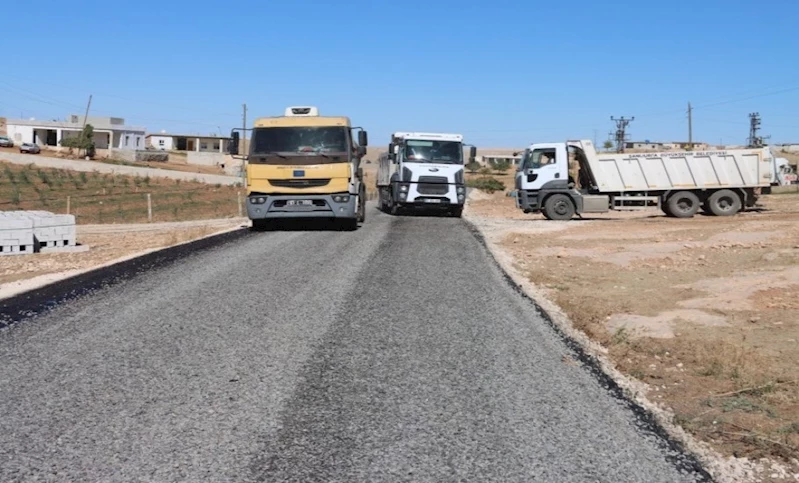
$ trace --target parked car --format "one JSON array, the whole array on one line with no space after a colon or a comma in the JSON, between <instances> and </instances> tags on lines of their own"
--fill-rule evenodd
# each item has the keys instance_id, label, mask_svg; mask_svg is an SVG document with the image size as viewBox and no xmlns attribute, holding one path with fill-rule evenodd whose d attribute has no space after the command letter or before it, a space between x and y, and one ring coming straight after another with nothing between
<instances>
[{"instance_id":1,"label":"parked car","mask_svg":"<svg viewBox=\"0 0 799 483\"><path fill-rule=\"evenodd\" d=\"M41 152L41 149L37 144L33 143L22 143L19 148L21 154L22 153L27 153L36 154Z\"/></svg>"},{"instance_id":2,"label":"parked car","mask_svg":"<svg viewBox=\"0 0 799 483\"><path fill-rule=\"evenodd\" d=\"M5 136L0 136L0 147L12 147L14 146L14 142L9 138Z\"/></svg>"}]
</instances>

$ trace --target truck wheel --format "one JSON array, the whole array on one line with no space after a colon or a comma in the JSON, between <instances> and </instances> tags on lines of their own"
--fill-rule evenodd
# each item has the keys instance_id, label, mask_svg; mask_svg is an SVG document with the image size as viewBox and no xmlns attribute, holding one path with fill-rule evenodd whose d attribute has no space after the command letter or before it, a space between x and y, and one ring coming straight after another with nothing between
<instances>
[{"instance_id":1,"label":"truck wheel","mask_svg":"<svg viewBox=\"0 0 799 483\"><path fill-rule=\"evenodd\" d=\"M365 220L365 215L366 207L365 196L361 196L359 195L357 200L358 206L357 217L357 221L363 223Z\"/></svg>"},{"instance_id":2,"label":"truck wheel","mask_svg":"<svg viewBox=\"0 0 799 483\"><path fill-rule=\"evenodd\" d=\"M678 218L689 218L694 216L698 211L700 207L700 200L694 193L687 191L681 191L674 194L668 199L666 208L671 216Z\"/></svg>"},{"instance_id":3,"label":"truck wheel","mask_svg":"<svg viewBox=\"0 0 799 483\"><path fill-rule=\"evenodd\" d=\"M552 220L558 220L560 221L569 220L575 215L575 207L570 197L564 194L554 194L547 199L545 203L544 212L546 218Z\"/></svg>"},{"instance_id":4,"label":"truck wheel","mask_svg":"<svg viewBox=\"0 0 799 483\"><path fill-rule=\"evenodd\" d=\"M731 190L724 189L715 192L710 196L706 202L706 207L712 215L719 216L730 216L739 212L742 207L742 202L738 194Z\"/></svg>"}]
</instances>

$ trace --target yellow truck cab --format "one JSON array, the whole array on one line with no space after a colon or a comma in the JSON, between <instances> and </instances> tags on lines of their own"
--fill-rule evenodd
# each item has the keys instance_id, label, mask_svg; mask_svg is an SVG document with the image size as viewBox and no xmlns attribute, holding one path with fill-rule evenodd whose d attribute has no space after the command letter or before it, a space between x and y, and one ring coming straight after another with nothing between
<instances>
[{"instance_id":1,"label":"yellow truck cab","mask_svg":"<svg viewBox=\"0 0 799 483\"><path fill-rule=\"evenodd\" d=\"M248 155L244 156L247 194L247 213L255 229L265 228L272 219L331 218L341 222L349 230L357 229L358 223L365 221L365 187L360 163L367 146L367 132L360 128L352 128L349 118L320 116L317 107L300 106L287 108L283 116L257 118L254 122ZM238 155L240 129L233 129L229 149L231 154ZM357 144L353 138L353 131L358 129Z\"/></svg>"}]
</instances>

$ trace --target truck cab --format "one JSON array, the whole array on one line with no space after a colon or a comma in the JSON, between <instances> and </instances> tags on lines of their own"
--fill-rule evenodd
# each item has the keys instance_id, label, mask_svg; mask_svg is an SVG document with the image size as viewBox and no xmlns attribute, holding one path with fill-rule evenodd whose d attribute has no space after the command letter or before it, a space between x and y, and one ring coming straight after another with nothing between
<instances>
[{"instance_id":1,"label":"truck cab","mask_svg":"<svg viewBox=\"0 0 799 483\"><path fill-rule=\"evenodd\" d=\"M393 134L387 151L379 159L377 186L380 197L380 206L382 210L395 214L402 210L438 209L446 211L456 216L461 216L466 196L463 151L463 136L458 134L399 132ZM474 159L477 149L471 146L470 159Z\"/></svg>"},{"instance_id":2,"label":"truck cab","mask_svg":"<svg viewBox=\"0 0 799 483\"><path fill-rule=\"evenodd\" d=\"M271 219L327 218L337 220L352 230L365 220L366 193L360 163L367 145L367 132L361 129L352 127L349 118L341 116L320 116L318 108L311 106L294 106L286 109L284 116L266 117L255 120L248 154L243 157L246 161L247 213L255 229L266 227ZM229 147L230 154L238 155L239 130L233 130ZM358 129L357 143L353 134Z\"/></svg>"}]
</instances>

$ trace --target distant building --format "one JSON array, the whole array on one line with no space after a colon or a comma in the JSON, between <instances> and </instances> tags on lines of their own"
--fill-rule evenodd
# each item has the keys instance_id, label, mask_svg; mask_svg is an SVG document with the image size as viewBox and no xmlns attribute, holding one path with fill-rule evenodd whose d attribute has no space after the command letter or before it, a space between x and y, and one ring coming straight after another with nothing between
<instances>
[{"instance_id":1,"label":"distant building","mask_svg":"<svg viewBox=\"0 0 799 483\"><path fill-rule=\"evenodd\" d=\"M80 115L69 115L66 121L45 121L33 119L7 119L6 126L7 135L16 143L35 143L41 146L60 147L63 139L78 136L84 128L84 117ZM85 123L92 125L94 132L94 141L96 149L144 149L146 128L125 125L124 119L112 117L96 117L88 116Z\"/></svg>"},{"instance_id":2,"label":"distant building","mask_svg":"<svg viewBox=\"0 0 799 483\"><path fill-rule=\"evenodd\" d=\"M492 166L499 162L507 161L512 166L518 166L522 158L523 149L496 148L492 149L486 148L488 149L478 149L476 160L479 163L484 166Z\"/></svg>"},{"instance_id":3,"label":"distant building","mask_svg":"<svg viewBox=\"0 0 799 483\"><path fill-rule=\"evenodd\" d=\"M640 141L635 142L625 142L625 149L630 149L652 151L686 150L689 145L689 142L662 142ZM709 148L708 143L698 142L691 143L693 150L705 150Z\"/></svg>"},{"instance_id":4,"label":"distant building","mask_svg":"<svg viewBox=\"0 0 799 483\"><path fill-rule=\"evenodd\" d=\"M178 134L173 134L162 132L155 134L148 134L146 137L146 146L151 149L167 151L184 151L205 152L228 153L228 145L229 137L211 135L207 136Z\"/></svg>"}]
</instances>

